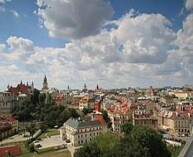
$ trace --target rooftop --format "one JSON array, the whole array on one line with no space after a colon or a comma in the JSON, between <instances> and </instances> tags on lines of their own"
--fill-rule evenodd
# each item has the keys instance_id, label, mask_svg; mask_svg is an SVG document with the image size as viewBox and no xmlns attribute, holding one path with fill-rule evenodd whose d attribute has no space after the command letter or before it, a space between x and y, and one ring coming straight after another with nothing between
<instances>
[{"instance_id":1,"label":"rooftop","mask_svg":"<svg viewBox=\"0 0 193 157\"><path fill-rule=\"evenodd\" d=\"M90 120L84 120L71 118L69 119L64 123L67 125L75 129L87 128L92 127L96 127L101 126L100 122L97 120L92 121Z\"/></svg>"}]
</instances>

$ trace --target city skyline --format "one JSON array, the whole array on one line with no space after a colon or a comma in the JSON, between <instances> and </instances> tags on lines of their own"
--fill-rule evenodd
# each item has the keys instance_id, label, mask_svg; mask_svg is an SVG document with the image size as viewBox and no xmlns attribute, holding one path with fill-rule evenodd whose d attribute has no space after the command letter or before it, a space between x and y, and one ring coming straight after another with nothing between
<instances>
[{"instance_id":1,"label":"city skyline","mask_svg":"<svg viewBox=\"0 0 193 157\"><path fill-rule=\"evenodd\" d=\"M186 84L193 84L193 20L193 0L172 0L168 2L167 0L150 1L138 0L77 0L42 0L32 1L0 0L0 91L4 91L8 85L17 85L22 79L24 83L33 81L36 88L41 89L44 76L47 75L49 87L55 87L59 89L66 89L68 85L73 88L83 88L84 82L89 87L96 87L97 84L103 88L133 87L164 86L182 86Z\"/></svg>"}]
</instances>

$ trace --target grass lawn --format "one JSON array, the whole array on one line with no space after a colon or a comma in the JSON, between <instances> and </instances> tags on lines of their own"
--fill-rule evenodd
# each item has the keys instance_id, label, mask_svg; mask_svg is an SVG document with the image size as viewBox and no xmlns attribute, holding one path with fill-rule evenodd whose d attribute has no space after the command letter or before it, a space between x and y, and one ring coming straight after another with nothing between
<instances>
[{"instance_id":1,"label":"grass lawn","mask_svg":"<svg viewBox=\"0 0 193 157\"><path fill-rule=\"evenodd\" d=\"M168 146L169 151L170 151L172 156L170 157L178 157L178 156L183 148L183 146L179 147L172 146Z\"/></svg>"},{"instance_id":2,"label":"grass lawn","mask_svg":"<svg viewBox=\"0 0 193 157\"><path fill-rule=\"evenodd\" d=\"M59 130L57 129L47 129L46 132L45 132L38 138L46 138L46 135L49 136L59 135Z\"/></svg>"}]
</instances>

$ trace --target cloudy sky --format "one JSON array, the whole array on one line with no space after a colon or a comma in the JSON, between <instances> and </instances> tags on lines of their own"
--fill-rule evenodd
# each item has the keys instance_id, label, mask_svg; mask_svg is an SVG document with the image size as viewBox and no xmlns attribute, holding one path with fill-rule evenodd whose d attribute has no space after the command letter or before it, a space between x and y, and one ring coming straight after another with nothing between
<instances>
[{"instance_id":1,"label":"cloudy sky","mask_svg":"<svg viewBox=\"0 0 193 157\"><path fill-rule=\"evenodd\" d=\"M193 0L89 0L0 0L0 91L5 90L8 84L14 86L22 80L24 83L34 81L35 88L41 88L44 75L47 75L49 86L61 89L66 89L68 85L72 88L82 88L85 82L89 89L95 89L97 82L100 87L107 88L130 87L164 86L182 86L185 84L193 84Z\"/></svg>"}]
</instances>

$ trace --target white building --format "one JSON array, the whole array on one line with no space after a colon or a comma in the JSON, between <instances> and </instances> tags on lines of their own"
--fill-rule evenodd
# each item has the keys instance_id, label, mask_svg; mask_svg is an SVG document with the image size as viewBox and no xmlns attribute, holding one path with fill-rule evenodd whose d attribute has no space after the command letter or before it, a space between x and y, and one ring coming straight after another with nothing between
<instances>
[{"instance_id":1,"label":"white building","mask_svg":"<svg viewBox=\"0 0 193 157\"><path fill-rule=\"evenodd\" d=\"M60 137L64 140L70 140L73 146L83 145L82 144L88 143L92 140L94 139L102 132L103 128L103 127L99 121L95 120L91 121L92 120L83 120L70 118L70 119L65 122L63 126L60 130Z\"/></svg>"},{"instance_id":2,"label":"white building","mask_svg":"<svg viewBox=\"0 0 193 157\"><path fill-rule=\"evenodd\" d=\"M89 96L84 96L84 97L80 99L79 104L79 109L82 110L85 108L89 108L88 107Z\"/></svg>"}]
</instances>

